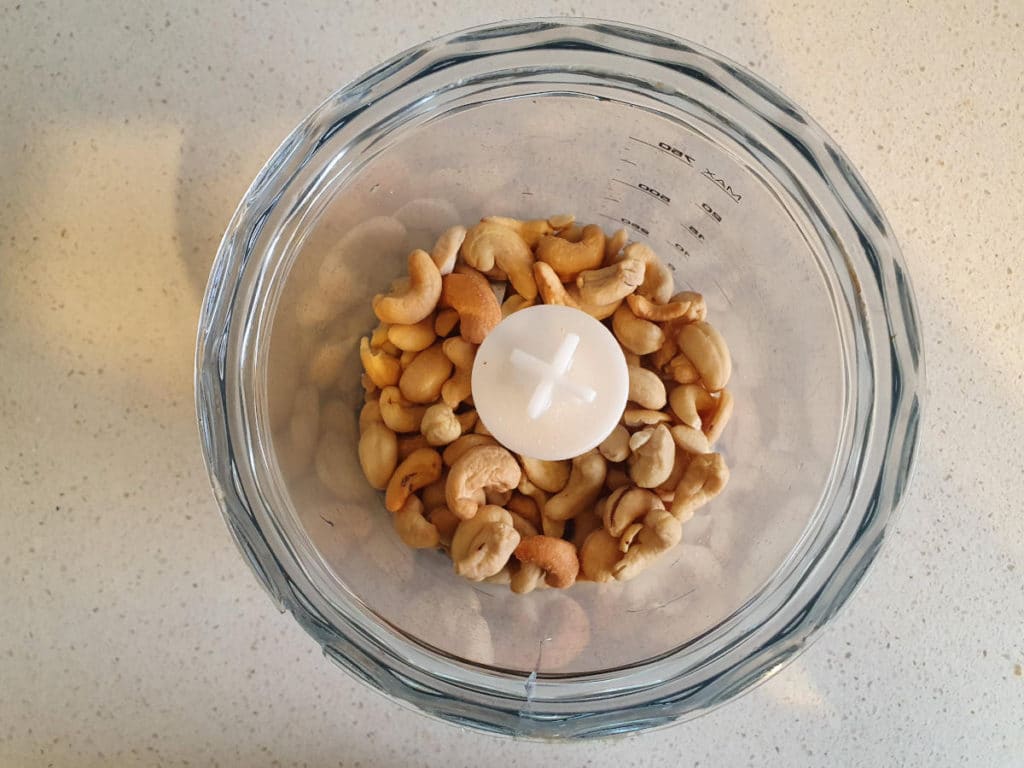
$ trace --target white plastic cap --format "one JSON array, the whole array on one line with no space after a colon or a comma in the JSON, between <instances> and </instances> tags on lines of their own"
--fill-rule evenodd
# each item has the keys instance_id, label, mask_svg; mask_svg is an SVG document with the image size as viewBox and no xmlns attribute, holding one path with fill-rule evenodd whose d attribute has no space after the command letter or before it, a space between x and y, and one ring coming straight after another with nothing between
<instances>
[{"instance_id":1,"label":"white plastic cap","mask_svg":"<svg viewBox=\"0 0 1024 768\"><path fill-rule=\"evenodd\" d=\"M616 340L604 325L580 310L556 305L539 305L513 313L488 334L477 353L472 374L472 398L481 421L499 442L516 453L544 460L570 459L595 447L608 436L622 416L628 392L628 374L625 358Z\"/></svg>"}]
</instances>

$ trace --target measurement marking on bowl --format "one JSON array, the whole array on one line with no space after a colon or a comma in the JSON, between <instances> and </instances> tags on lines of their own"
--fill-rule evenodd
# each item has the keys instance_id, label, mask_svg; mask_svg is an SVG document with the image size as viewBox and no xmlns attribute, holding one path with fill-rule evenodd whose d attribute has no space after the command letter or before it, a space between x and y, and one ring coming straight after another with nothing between
<instances>
[{"instance_id":1,"label":"measurement marking on bowl","mask_svg":"<svg viewBox=\"0 0 1024 768\"><path fill-rule=\"evenodd\" d=\"M640 191L646 194L665 205L670 205L672 199L657 189L643 182L632 183L618 178L612 178L611 181L622 184L632 189Z\"/></svg>"},{"instance_id":2,"label":"measurement marking on bowl","mask_svg":"<svg viewBox=\"0 0 1024 768\"><path fill-rule=\"evenodd\" d=\"M666 142L659 142L655 144L633 136L627 137L631 140L652 148L670 156L692 167L697 158Z\"/></svg>"}]
</instances>

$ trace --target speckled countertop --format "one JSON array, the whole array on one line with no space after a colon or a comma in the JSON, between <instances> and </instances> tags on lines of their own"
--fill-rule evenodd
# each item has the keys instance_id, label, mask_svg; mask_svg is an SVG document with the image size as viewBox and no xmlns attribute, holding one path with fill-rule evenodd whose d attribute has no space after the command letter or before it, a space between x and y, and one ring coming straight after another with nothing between
<instances>
[{"instance_id":1,"label":"speckled countertop","mask_svg":"<svg viewBox=\"0 0 1024 768\"><path fill-rule=\"evenodd\" d=\"M0 766L263 765L358 766L481 765L882 766L1024 766L1024 364L1024 153L1024 7L1019 3L857 3L852 11L819 1L774 8L764 1L732 0L727 3L651 3L626 19L693 39L748 65L800 103L835 137L867 179L900 237L920 303L930 384L917 476L892 536L862 588L824 635L792 665L750 694L693 723L626 740L561 747L512 743L454 729L387 702L328 665L292 618L278 614L241 560L215 508L201 462L192 403L193 341L201 293L220 234L244 188L279 141L330 90L396 51L443 31L494 19L494 10L469 2L284 4L240 2L5 3L0 8L0 650ZM569 13L623 19L622 2L512 2L502 5L502 17Z\"/></svg>"}]
</instances>

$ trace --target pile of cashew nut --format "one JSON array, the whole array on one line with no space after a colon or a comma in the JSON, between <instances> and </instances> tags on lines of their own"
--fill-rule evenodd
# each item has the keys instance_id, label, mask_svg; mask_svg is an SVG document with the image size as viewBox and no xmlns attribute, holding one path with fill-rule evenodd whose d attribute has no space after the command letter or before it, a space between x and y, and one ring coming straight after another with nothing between
<instances>
[{"instance_id":1,"label":"pile of cashew nut","mask_svg":"<svg viewBox=\"0 0 1024 768\"><path fill-rule=\"evenodd\" d=\"M488 216L470 228L455 226L442 233L431 252L416 249L408 256L408 276L372 302L380 325L359 343L365 403L360 414L359 460L368 483L381 491L399 537L411 548L444 549L458 575L471 580L507 583L514 593L527 593L541 586L566 588L581 580L600 582L632 580L680 541L682 524L723 489L730 474L722 456L712 449L729 420L734 402L727 388L732 363L724 339L706 320L707 308L700 293L675 291L672 273L645 243L628 243L625 229L607 237L598 225L578 226L571 215L532 221ZM575 307L608 324L623 350L629 371L629 401L615 430L596 449L567 461L543 461L513 454L490 435L473 408L470 378L476 349L503 317L540 302ZM332 445L320 443L315 460L320 479L330 486Z\"/></svg>"}]
</instances>

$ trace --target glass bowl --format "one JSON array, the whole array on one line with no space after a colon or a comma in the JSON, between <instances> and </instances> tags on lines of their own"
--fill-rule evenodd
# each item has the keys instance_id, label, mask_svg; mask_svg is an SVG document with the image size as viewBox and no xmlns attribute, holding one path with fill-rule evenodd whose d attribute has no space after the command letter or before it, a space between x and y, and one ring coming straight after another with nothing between
<instances>
[{"instance_id":1,"label":"glass bowl","mask_svg":"<svg viewBox=\"0 0 1024 768\"><path fill-rule=\"evenodd\" d=\"M560 19L503 23L451 34L409 50L332 95L285 140L247 192L226 231L207 287L198 338L196 388L202 443L215 493L242 553L279 607L292 613L330 658L371 686L448 721L493 732L539 738L579 738L634 731L697 715L762 681L794 656L845 602L872 561L907 483L916 444L923 373L913 294L896 242L875 200L839 149L803 111L756 76L713 52L651 30L609 22ZM357 342L375 326L368 300L403 272L409 249L429 246L444 227L490 214L539 218L564 211L649 243L673 269L678 288L699 289L733 353L735 416L719 444L733 475L727 490L686 524L680 547L634 581L513 595L502 585L468 583L455 577L443 553L408 550L397 538L380 498L362 479L355 451L358 408L363 405ZM325 344L333 345L342 374L324 382L308 361Z\"/></svg>"}]
</instances>

